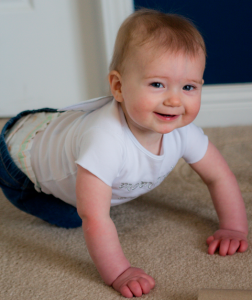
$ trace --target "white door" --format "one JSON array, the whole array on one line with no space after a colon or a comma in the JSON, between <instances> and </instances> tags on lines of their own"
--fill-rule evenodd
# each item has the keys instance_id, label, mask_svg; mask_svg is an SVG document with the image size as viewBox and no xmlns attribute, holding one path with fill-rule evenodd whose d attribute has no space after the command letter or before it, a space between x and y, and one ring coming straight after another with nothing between
<instances>
[{"instance_id":1,"label":"white door","mask_svg":"<svg viewBox=\"0 0 252 300\"><path fill-rule=\"evenodd\" d=\"M0 0L0 117L7 117L12 116L23 110L45 107L59 108L92 98L105 95L109 92L106 80L108 64L108 60L111 55L115 34L121 22L133 9L133 0ZM108 36L110 27L110 39Z\"/></svg>"}]
</instances>

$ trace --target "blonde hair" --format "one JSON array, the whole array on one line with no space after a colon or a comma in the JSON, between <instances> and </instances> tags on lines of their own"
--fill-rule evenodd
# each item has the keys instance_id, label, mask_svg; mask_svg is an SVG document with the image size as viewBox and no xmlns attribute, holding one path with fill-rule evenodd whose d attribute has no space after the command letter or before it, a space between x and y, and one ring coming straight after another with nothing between
<instances>
[{"instance_id":1,"label":"blonde hair","mask_svg":"<svg viewBox=\"0 0 252 300\"><path fill-rule=\"evenodd\" d=\"M153 49L164 49L173 52L183 51L184 53L194 57L198 54L199 50L202 49L206 57L206 47L202 36L193 24L187 19L179 15L173 14L167 14L153 10L146 9L142 9L133 13L124 21L119 30L117 36L114 48L114 52L110 66L110 71L115 70L121 73L124 71L124 67L125 60L129 57L131 50L144 45L149 42Z\"/></svg>"}]
</instances>

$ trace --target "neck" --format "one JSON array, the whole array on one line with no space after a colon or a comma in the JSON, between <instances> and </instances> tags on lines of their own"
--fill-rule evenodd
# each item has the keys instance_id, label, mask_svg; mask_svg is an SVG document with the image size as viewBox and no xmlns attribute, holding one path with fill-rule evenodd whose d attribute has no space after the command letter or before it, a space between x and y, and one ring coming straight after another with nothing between
<instances>
[{"instance_id":1,"label":"neck","mask_svg":"<svg viewBox=\"0 0 252 300\"><path fill-rule=\"evenodd\" d=\"M132 126L127 122L128 126L132 133L138 141L144 148L150 152L155 155L160 155L161 150L162 146L162 142L163 134L158 133L154 132L144 132Z\"/></svg>"},{"instance_id":2,"label":"neck","mask_svg":"<svg viewBox=\"0 0 252 300\"><path fill-rule=\"evenodd\" d=\"M133 124L127 120L127 113L125 108L123 104L121 103L120 103L123 111L126 122L130 130L135 137L138 141L144 148L150 152L155 155L160 155L160 154L162 147L162 140L163 134L148 130L142 130L144 129L138 127L136 124Z\"/></svg>"}]
</instances>

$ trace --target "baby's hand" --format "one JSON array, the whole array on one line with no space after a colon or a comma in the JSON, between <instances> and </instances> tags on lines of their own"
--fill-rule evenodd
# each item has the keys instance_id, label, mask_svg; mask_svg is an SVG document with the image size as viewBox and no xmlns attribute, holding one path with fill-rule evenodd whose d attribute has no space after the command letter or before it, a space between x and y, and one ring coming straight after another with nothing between
<instances>
[{"instance_id":1,"label":"baby's hand","mask_svg":"<svg viewBox=\"0 0 252 300\"><path fill-rule=\"evenodd\" d=\"M142 269L131 267L124 272L113 282L112 286L116 291L120 292L123 296L127 298L131 298L134 296L139 297L143 295L141 294L147 294L151 291L150 290L154 288L155 284L155 282L153 278L145 273Z\"/></svg>"},{"instance_id":2,"label":"baby's hand","mask_svg":"<svg viewBox=\"0 0 252 300\"><path fill-rule=\"evenodd\" d=\"M248 244L246 234L242 233L242 232L230 230L220 229L215 232L213 236L208 237L207 242L208 246L208 254L214 254L217 249L219 249L219 253L221 256L232 255L237 252L244 252L248 249Z\"/></svg>"}]
</instances>

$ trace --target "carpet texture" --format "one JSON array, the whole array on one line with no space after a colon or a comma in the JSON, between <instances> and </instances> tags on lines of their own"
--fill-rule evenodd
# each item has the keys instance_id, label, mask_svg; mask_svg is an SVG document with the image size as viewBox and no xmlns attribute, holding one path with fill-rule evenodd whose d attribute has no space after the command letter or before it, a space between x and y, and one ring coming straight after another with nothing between
<instances>
[{"instance_id":1,"label":"carpet texture","mask_svg":"<svg viewBox=\"0 0 252 300\"><path fill-rule=\"evenodd\" d=\"M197 300L199 289L238 289L247 290L252 289L252 248L251 235L249 235L249 248L246 253L231 256L221 257L217 254L211 256L207 254L206 238L218 229L218 220L207 189L200 179L182 159L173 171L158 188L147 194L126 204L111 208L111 216L117 228L120 240L126 256L132 265L142 268L156 280L156 287L142 299L175 300ZM125 299L112 289L103 283L87 251L81 228L67 230L52 226L32 216L26 214L13 207L0 191L0 300L7 300L17 299L22 300L32 299L45 300L53 299L68 300ZM247 125L242 127L214 128L204 130L226 159L237 178L245 201L249 223L250 231L252 226L252 127ZM4 121L0 124L2 128Z\"/></svg>"}]
</instances>

